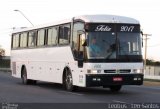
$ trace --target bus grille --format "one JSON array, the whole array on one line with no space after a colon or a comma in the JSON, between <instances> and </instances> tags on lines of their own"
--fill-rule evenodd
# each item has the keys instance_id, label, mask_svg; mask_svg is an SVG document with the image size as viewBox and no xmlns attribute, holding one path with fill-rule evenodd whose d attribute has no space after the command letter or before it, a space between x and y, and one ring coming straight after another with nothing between
<instances>
[{"instance_id":1,"label":"bus grille","mask_svg":"<svg viewBox=\"0 0 160 109\"><path fill-rule=\"evenodd\" d=\"M130 73L132 71L129 69L123 69L119 70L104 70L104 73Z\"/></svg>"}]
</instances>

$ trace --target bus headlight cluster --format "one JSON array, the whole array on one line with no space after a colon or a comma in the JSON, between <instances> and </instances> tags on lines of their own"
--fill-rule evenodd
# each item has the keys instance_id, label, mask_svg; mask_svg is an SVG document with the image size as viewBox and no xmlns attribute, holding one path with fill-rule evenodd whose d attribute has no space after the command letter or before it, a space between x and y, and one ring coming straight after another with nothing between
<instances>
[{"instance_id":1,"label":"bus headlight cluster","mask_svg":"<svg viewBox=\"0 0 160 109\"><path fill-rule=\"evenodd\" d=\"M101 78L93 78L92 81L96 81L100 82L101 80Z\"/></svg>"},{"instance_id":2,"label":"bus headlight cluster","mask_svg":"<svg viewBox=\"0 0 160 109\"><path fill-rule=\"evenodd\" d=\"M87 70L87 73L98 74L96 73L101 73L101 70Z\"/></svg>"},{"instance_id":3,"label":"bus headlight cluster","mask_svg":"<svg viewBox=\"0 0 160 109\"><path fill-rule=\"evenodd\" d=\"M135 81L139 81L143 80L139 77L136 77L132 79Z\"/></svg>"},{"instance_id":4,"label":"bus headlight cluster","mask_svg":"<svg viewBox=\"0 0 160 109\"><path fill-rule=\"evenodd\" d=\"M143 69L133 69L133 73L143 73Z\"/></svg>"}]
</instances>

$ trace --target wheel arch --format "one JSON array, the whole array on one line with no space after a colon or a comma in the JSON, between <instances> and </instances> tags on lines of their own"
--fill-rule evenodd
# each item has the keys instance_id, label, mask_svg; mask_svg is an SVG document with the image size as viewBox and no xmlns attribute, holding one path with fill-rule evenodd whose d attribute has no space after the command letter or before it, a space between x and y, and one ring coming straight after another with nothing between
<instances>
[{"instance_id":1,"label":"wheel arch","mask_svg":"<svg viewBox=\"0 0 160 109\"><path fill-rule=\"evenodd\" d=\"M22 77L23 69L26 69L27 70L25 65L22 65L21 68L21 79Z\"/></svg>"}]
</instances>

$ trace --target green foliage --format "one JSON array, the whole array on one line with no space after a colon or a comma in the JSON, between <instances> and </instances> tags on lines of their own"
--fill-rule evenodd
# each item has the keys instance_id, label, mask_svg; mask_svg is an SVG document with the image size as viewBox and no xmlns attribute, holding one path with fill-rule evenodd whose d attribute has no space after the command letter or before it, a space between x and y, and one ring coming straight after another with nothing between
<instances>
[{"instance_id":1,"label":"green foliage","mask_svg":"<svg viewBox=\"0 0 160 109\"><path fill-rule=\"evenodd\" d=\"M155 61L151 59L147 59L146 62L147 65L156 66L160 66L160 61Z\"/></svg>"},{"instance_id":2,"label":"green foliage","mask_svg":"<svg viewBox=\"0 0 160 109\"><path fill-rule=\"evenodd\" d=\"M8 59L9 60L4 60L0 58L0 68L10 68L10 60Z\"/></svg>"}]
</instances>

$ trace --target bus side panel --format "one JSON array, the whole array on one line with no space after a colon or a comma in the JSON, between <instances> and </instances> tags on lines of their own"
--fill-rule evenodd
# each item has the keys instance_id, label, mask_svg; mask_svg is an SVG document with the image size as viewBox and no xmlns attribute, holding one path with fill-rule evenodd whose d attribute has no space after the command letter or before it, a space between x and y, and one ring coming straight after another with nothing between
<instances>
[{"instance_id":1,"label":"bus side panel","mask_svg":"<svg viewBox=\"0 0 160 109\"><path fill-rule=\"evenodd\" d=\"M50 82L62 83L62 79L63 71L66 66L67 63L72 62L74 61L70 46L66 46L62 47L56 47L42 48L28 49L12 50L12 59L13 65L14 67L16 62L16 72L19 72L13 76L20 77L21 77L21 69L23 64L26 68L27 72L27 78L29 79L45 81ZM14 69L13 67L12 69Z\"/></svg>"},{"instance_id":2,"label":"bus side panel","mask_svg":"<svg viewBox=\"0 0 160 109\"><path fill-rule=\"evenodd\" d=\"M11 66L12 68L11 67L12 72L12 76L16 77L17 78L21 78L21 68L20 70L21 63L19 62L15 62L13 61Z\"/></svg>"}]
</instances>

